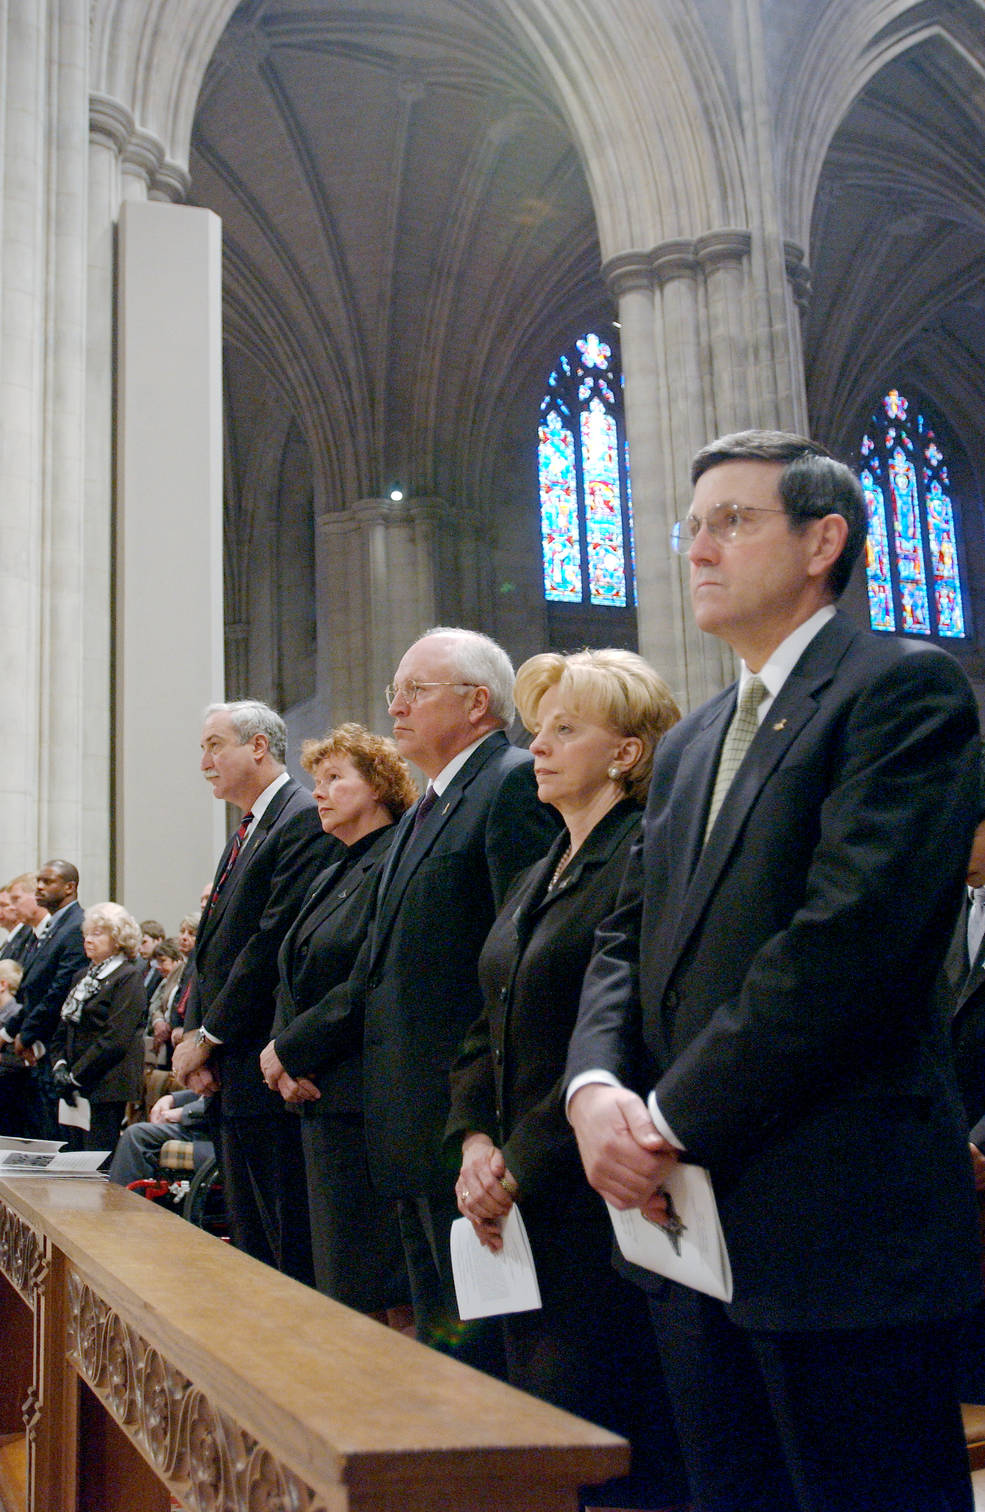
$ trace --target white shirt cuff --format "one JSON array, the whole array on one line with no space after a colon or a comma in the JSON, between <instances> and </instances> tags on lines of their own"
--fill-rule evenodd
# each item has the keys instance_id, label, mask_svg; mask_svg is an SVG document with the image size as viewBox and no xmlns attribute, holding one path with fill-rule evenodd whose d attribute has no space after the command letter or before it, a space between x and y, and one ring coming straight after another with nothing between
<instances>
[{"instance_id":1,"label":"white shirt cuff","mask_svg":"<svg viewBox=\"0 0 985 1512\"><path fill-rule=\"evenodd\" d=\"M655 1089L650 1091L647 1100L647 1107L653 1122L659 1134L676 1149L683 1151L685 1147L662 1115L657 1102Z\"/></svg>"},{"instance_id":2,"label":"white shirt cuff","mask_svg":"<svg viewBox=\"0 0 985 1512\"><path fill-rule=\"evenodd\" d=\"M4 1027L0 1026L0 1043L5 1043L10 1044L14 1042L14 1036L10 1035Z\"/></svg>"},{"instance_id":3,"label":"white shirt cuff","mask_svg":"<svg viewBox=\"0 0 985 1512\"><path fill-rule=\"evenodd\" d=\"M581 1073L573 1078L566 1090L565 1107L566 1113L574 1094L585 1085L596 1084L603 1084L615 1087L621 1087L621 1082L611 1073L601 1069L596 1069Z\"/></svg>"}]
</instances>

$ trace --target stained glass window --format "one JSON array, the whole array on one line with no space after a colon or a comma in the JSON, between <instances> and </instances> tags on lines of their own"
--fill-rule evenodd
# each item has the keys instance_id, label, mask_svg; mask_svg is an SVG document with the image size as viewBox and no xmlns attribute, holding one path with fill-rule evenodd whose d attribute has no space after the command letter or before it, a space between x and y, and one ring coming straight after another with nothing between
<instances>
[{"instance_id":1,"label":"stained glass window","mask_svg":"<svg viewBox=\"0 0 985 1512\"><path fill-rule=\"evenodd\" d=\"M538 450L544 585L547 601L625 608L634 604L633 544L628 461L623 422L622 385L614 330L610 333L589 332L558 358L541 405Z\"/></svg>"},{"instance_id":2,"label":"stained glass window","mask_svg":"<svg viewBox=\"0 0 985 1512\"><path fill-rule=\"evenodd\" d=\"M865 561L871 625L875 630L962 639L968 632L959 560L956 520L947 461L927 414L894 388L884 395L871 419L860 446L857 469L863 488L868 519Z\"/></svg>"}]
</instances>

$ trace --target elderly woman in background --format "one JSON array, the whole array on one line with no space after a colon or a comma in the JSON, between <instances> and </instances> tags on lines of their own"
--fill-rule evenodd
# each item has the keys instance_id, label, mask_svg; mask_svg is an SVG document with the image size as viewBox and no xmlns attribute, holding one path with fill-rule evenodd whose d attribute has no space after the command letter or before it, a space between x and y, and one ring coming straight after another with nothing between
<instances>
[{"instance_id":1,"label":"elderly woman in background","mask_svg":"<svg viewBox=\"0 0 985 1512\"><path fill-rule=\"evenodd\" d=\"M139 1100L142 1090L143 1056L143 1029L147 1006L143 978L143 963L138 954L142 931L136 920L116 902L106 902L87 909L83 922L83 946L90 965L77 976L64 1003L50 1049L54 1083L60 1098L68 1105L77 1107L81 1098L89 1105L89 1129L61 1124L59 1134L72 1149L114 1150L128 1102Z\"/></svg>"},{"instance_id":2,"label":"elderly woman in background","mask_svg":"<svg viewBox=\"0 0 985 1512\"><path fill-rule=\"evenodd\" d=\"M394 823L418 797L408 769L391 742L349 722L303 747L302 764L316 777L314 793L323 828L347 846L346 854L318 876L281 948L274 1036L261 1055L261 1068L269 1085L304 1108L303 1136L317 1289L355 1309L380 1314L405 1298L401 1251L394 1213L374 1196L369 1178L362 1120L362 1021L350 1009L347 980L369 923L378 876L394 835Z\"/></svg>"},{"instance_id":3,"label":"elderly woman in background","mask_svg":"<svg viewBox=\"0 0 985 1512\"><path fill-rule=\"evenodd\" d=\"M611 649L535 656L520 668L514 689L519 714L535 737L531 743L539 798L557 810L566 824L547 857L519 876L485 943L478 966L486 1009L467 1035L452 1074L452 1101L447 1133L462 1148L457 1203L485 1245L501 1248L498 1222L516 1201L522 1210L539 1281L543 1308L502 1319L510 1383L627 1436L634 1445L633 1480L619 1489L645 1506L654 1495L669 1500L683 1489L679 1458L657 1360L648 1345L646 1296L611 1266L613 1232L603 1203L585 1181L561 1097L565 1056L596 927L612 911L630 848L638 836L656 743L681 715L668 687L645 661L628 651Z\"/></svg>"}]
</instances>

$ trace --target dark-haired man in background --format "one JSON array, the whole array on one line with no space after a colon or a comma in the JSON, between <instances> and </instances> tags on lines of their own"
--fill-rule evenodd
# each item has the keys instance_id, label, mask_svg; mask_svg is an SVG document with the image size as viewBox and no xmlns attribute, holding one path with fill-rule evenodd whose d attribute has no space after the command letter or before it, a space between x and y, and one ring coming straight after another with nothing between
<instances>
[{"instance_id":1,"label":"dark-haired man in background","mask_svg":"<svg viewBox=\"0 0 985 1512\"><path fill-rule=\"evenodd\" d=\"M864 500L856 477L803 437L750 431L713 442L695 458L693 503L673 542L688 558L696 624L726 641L742 660L739 681L670 731L657 754L641 840L631 857L617 910L601 928L568 1061L569 1110L591 1183L617 1206L664 1217L661 1181L677 1158L710 1168L735 1281L729 1306L676 1284L653 1282L651 1309L697 1506L704 1512L969 1512L972 1505L948 1323L972 1307L980 1291L969 1149L933 988L957 909L977 808L978 720L972 693L958 665L939 651L861 632L834 608L866 535Z\"/></svg>"},{"instance_id":2,"label":"dark-haired man in background","mask_svg":"<svg viewBox=\"0 0 985 1512\"><path fill-rule=\"evenodd\" d=\"M57 1134L57 1097L46 1052L70 986L77 973L88 964L82 937L83 910L78 901L79 874L74 864L64 860L50 860L38 872L35 890L36 943L21 957L24 973L18 994L22 1009L0 1032L0 1037L13 1037L15 1051L32 1070L29 1104L24 1132L33 1137L53 1139Z\"/></svg>"}]
</instances>

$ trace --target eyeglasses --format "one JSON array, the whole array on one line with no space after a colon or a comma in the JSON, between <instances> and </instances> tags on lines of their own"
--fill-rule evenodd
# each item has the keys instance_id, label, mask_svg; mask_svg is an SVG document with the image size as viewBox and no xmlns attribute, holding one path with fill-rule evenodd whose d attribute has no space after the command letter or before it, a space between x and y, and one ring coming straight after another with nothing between
<instances>
[{"instance_id":1,"label":"eyeglasses","mask_svg":"<svg viewBox=\"0 0 985 1512\"><path fill-rule=\"evenodd\" d=\"M387 706L391 705L399 698L409 705L413 705L423 690L435 687L450 687L463 690L480 686L469 682L429 681L418 681L412 680L402 686L391 683L384 689Z\"/></svg>"},{"instance_id":2,"label":"eyeglasses","mask_svg":"<svg viewBox=\"0 0 985 1512\"><path fill-rule=\"evenodd\" d=\"M713 508L703 518L690 513L682 520L676 521L671 530L671 544L674 551L686 556L703 526L718 543L732 543L740 536L751 533L756 523L756 516L766 513L787 514L787 510L759 506L722 504Z\"/></svg>"}]
</instances>

